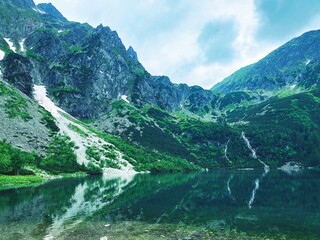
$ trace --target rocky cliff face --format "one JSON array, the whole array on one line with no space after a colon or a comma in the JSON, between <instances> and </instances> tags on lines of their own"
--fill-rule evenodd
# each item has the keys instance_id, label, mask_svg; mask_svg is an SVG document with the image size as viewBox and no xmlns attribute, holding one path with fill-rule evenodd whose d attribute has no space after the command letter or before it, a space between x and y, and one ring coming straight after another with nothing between
<instances>
[{"instance_id":1,"label":"rocky cliff face","mask_svg":"<svg viewBox=\"0 0 320 240\"><path fill-rule=\"evenodd\" d=\"M9 0L3 0L0 4L0 32L3 37L9 37L14 38L15 41L18 41L19 38L25 37L37 28L42 27L43 23L41 19L40 13L37 10L36 6L32 0L15 0L17 1Z\"/></svg>"},{"instance_id":2,"label":"rocky cliff face","mask_svg":"<svg viewBox=\"0 0 320 240\"><path fill-rule=\"evenodd\" d=\"M0 65L2 70L3 78L9 83L15 86L22 92L27 95L27 96L32 97L32 91L33 81L31 76L30 75L31 71L33 67L31 61L30 63L29 59L15 53L12 53L2 61L1 60Z\"/></svg>"}]
</instances>

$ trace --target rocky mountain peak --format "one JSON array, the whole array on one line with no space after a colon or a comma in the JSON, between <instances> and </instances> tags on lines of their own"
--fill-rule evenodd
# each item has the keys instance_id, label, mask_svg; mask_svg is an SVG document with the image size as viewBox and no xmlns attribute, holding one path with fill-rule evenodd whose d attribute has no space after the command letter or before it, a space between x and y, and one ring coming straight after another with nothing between
<instances>
[{"instance_id":1,"label":"rocky mountain peak","mask_svg":"<svg viewBox=\"0 0 320 240\"><path fill-rule=\"evenodd\" d=\"M51 3L42 3L37 5L37 8L43 12L45 12L45 13L50 15L56 18L57 19L64 21L68 21L67 20Z\"/></svg>"},{"instance_id":2,"label":"rocky mountain peak","mask_svg":"<svg viewBox=\"0 0 320 240\"><path fill-rule=\"evenodd\" d=\"M127 51L128 55L133 59L137 61L138 61L138 59L137 52L132 48L134 47L130 46Z\"/></svg>"}]
</instances>

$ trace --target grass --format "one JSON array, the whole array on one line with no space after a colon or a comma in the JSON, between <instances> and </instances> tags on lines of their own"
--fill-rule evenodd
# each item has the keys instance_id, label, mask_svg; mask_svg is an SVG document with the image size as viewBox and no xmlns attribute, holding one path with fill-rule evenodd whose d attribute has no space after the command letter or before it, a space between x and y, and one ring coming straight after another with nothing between
<instances>
[{"instance_id":1,"label":"grass","mask_svg":"<svg viewBox=\"0 0 320 240\"><path fill-rule=\"evenodd\" d=\"M34 52L32 49L28 49L25 54L26 57L28 58L32 58L40 62L45 62L46 60L46 59L39 55L35 53Z\"/></svg>"},{"instance_id":2,"label":"grass","mask_svg":"<svg viewBox=\"0 0 320 240\"><path fill-rule=\"evenodd\" d=\"M27 110L28 107L27 102L25 99L17 95L16 96L12 95L10 99L7 100L4 106L5 108L5 112L8 114L9 118L13 118L20 117L25 121L27 121L31 119L31 118Z\"/></svg>"},{"instance_id":3,"label":"grass","mask_svg":"<svg viewBox=\"0 0 320 240\"><path fill-rule=\"evenodd\" d=\"M39 111L42 116L41 120L40 122L46 126L51 132L55 133L59 132L60 129L57 126L55 122L55 118L47 111L43 108L42 107Z\"/></svg>"},{"instance_id":4,"label":"grass","mask_svg":"<svg viewBox=\"0 0 320 240\"><path fill-rule=\"evenodd\" d=\"M144 76L145 72L145 70L139 68L135 68L134 70L133 68L133 73L137 75L138 76Z\"/></svg>"},{"instance_id":5,"label":"grass","mask_svg":"<svg viewBox=\"0 0 320 240\"><path fill-rule=\"evenodd\" d=\"M81 53L83 50L84 49L80 46L76 44L77 45L73 45L69 47L69 51L73 54Z\"/></svg>"},{"instance_id":6,"label":"grass","mask_svg":"<svg viewBox=\"0 0 320 240\"><path fill-rule=\"evenodd\" d=\"M8 114L9 118L13 118L20 117L25 121L27 121L31 119L31 118L28 112L28 105L27 100L20 95L17 91L13 90L13 88L3 82L0 82L0 96L5 96L6 98L6 102L5 102L3 107L4 107L6 113Z\"/></svg>"},{"instance_id":7,"label":"grass","mask_svg":"<svg viewBox=\"0 0 320 240\"><path fill-rule=\"evenodd\" d=\"M71 124L69 124L68 127L69 129L74 131L75 132L76 132L81 136L85 138L89 137L89 135L81 129L75 125Z\"/></svg>"},{"instance_id":8,"label":"grass","mask_svg":"<svg viewBox=\"0 0 320 240\"><path fill-rule=\"evenodd\" d=\"M18 176L4 175L0 175L0 190L16 188L24 187L27 186L31 186L29 185L40 183L44 181L44 178L39 176L34 176L30 175L26 176Z\"/></svg>"}]
</instances>

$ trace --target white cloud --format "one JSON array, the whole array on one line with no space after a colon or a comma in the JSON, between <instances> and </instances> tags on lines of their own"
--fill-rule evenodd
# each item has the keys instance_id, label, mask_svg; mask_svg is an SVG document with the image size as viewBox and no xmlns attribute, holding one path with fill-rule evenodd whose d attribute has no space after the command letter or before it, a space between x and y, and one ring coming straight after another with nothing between
<instances>
[{"instance_id":1,"label":"white cloud","mask_svg":"<svg viewBox=\"0 0 320 240\"><path fill-rule=\"evenodd\" d=\"M200 85L209 88L241 67L253 63L266 55L271 50L276 48L281 43L273 42L257 42L255 37L260 21L255 5L255 0L182 0L177 1L165 0L95 0L93 4L91 0L50 0L69 20L87 22L94 26L102 23L117 31L126 46L132 45L138 53L139 59L149 72L155 75L168 75L173 82L184 83L191 85ZM198 39L205 25L213 21L233 19L236 29L236 37L232 43L234 58L228 63L206 62L204 49L198 44ZM36 0L37 4L43 0Z\"/></svg>"}]
</instances>

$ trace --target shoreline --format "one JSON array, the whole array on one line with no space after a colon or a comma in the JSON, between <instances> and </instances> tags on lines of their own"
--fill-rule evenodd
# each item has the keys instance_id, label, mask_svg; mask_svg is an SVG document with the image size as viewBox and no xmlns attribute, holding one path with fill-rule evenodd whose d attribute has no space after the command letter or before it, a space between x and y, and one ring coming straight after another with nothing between
<instances>
[{"instance_id":1,"label":"shoreline","mask_svg":"<svg viewBox=\"0 0 320 240\"><path fill-rule=\"evenodd\" d=\"M86 177L91 175L83 172L79 172L77 173L62 173L58 175L47 175L43 174L31 175L0 175L0 191L5 190L21 188L26 187L37 186L45 183L51 180L67 178ZM150 172L144 172L128 171L116 170L112 171L108 169L110 171L105 171L98 175L103 177L105 180L120 177L132 177L138 174L153 174ZM320 170L320 168L314 167L306 167L298 169L292 168L285 169L281 168L273 168L271 169L288 173L288 170L290 170L290 174L299 172L305 170ZM226 170L249 171L253 171L262 168L252 168L224 169L220 169L221 170ZM201 171L204 172L212 172L218 169L212 169L207 171ZM168 173L167 171L162 173Z\"/></svg>"},{"instance_id":2,"label":"shoreline","mask_svg":"<svg viewBox=\"0 0 320 240\"><path fill-rule=\"evenodd\" d=\"M39 185L45 182L46 180L44 177L32 175L0 175L0 191L3 190L15 189L17 188L28 187L32 186Z\"/></svg>"},{"instance_id":3,"label":"shoreline","mask_svg":"<svg viewBox=\"0 0 320 240\"><path fill-rule=\"evenodd\" d=\"M34 175L0 175L0 191L5 190L15 189L27 187L38 186L46 183L51 180L66 178L81 177L85 177L89 175L82 173L67 174L61 173L63 174L46 176Z\"/></svg>"}]
</instances>

